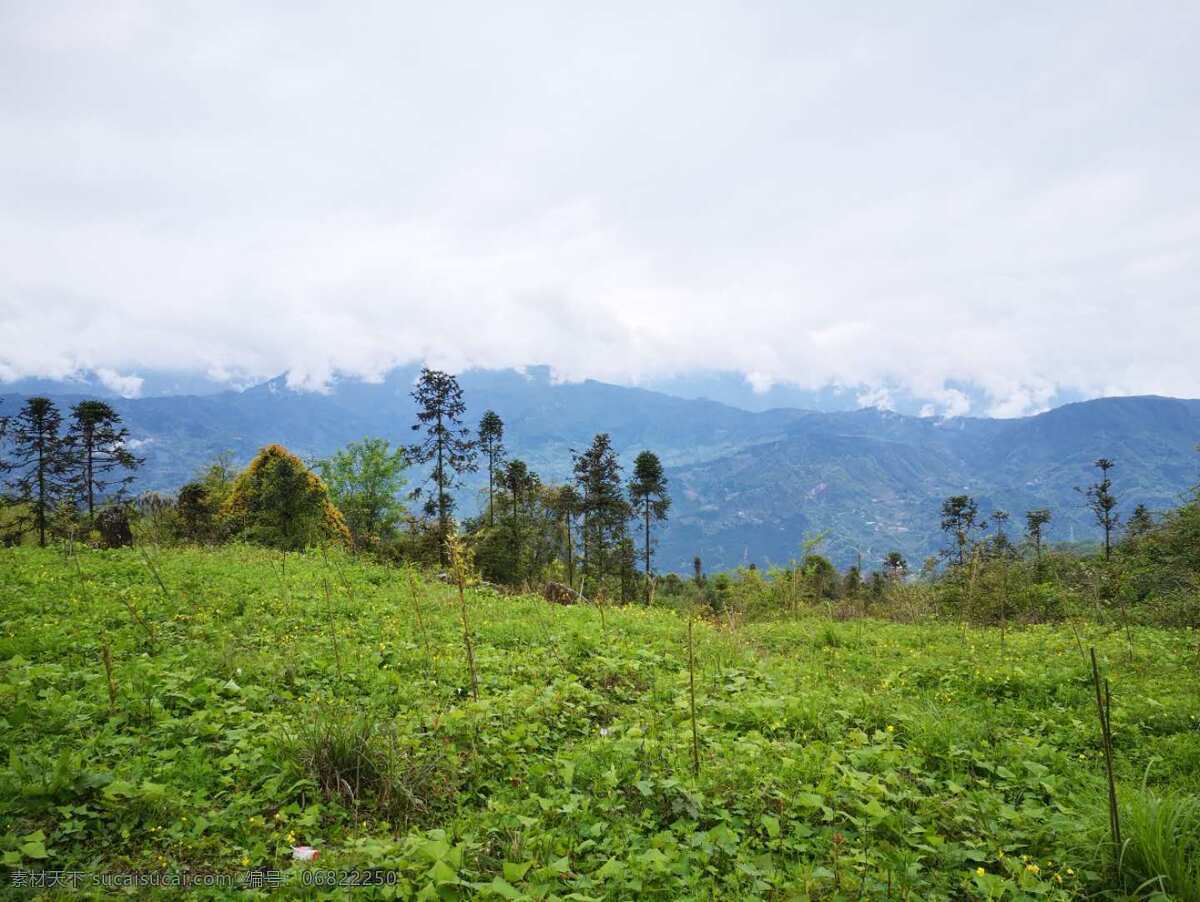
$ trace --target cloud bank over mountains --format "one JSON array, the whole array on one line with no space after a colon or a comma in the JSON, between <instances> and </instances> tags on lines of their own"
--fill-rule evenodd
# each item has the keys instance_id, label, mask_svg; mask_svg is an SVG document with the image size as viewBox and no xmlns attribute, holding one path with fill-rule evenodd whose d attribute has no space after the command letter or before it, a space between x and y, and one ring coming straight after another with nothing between
<instances>
[{"instance_id":1,"label":"cloud bank over mountains","mask_svg":"<svg viewBox=\"0 0 1200 902\"><path fill-rule=\"evenodd\" d=\"M1073 2L1037 10L940 5L849 12L841 5L644 4L402 7L392 4L255 6L220 2L173 8L130 3L12 3L0 15L0 144L0 380L95 370L120 393L137 393L140 370L188 370L236 381L288 371L295 385L317 389L339 371L371 378L414 358L452 369L548 362L561 378L650 383L700 371L739 371L754 388L847 386L859 404L886 407L903 394L935 414L1023 415L1067 396L1146 393L1200 397L1200 334L1200 92L1200 8L1187 3L1105 8Z\"/></svg>"}]
</instances>

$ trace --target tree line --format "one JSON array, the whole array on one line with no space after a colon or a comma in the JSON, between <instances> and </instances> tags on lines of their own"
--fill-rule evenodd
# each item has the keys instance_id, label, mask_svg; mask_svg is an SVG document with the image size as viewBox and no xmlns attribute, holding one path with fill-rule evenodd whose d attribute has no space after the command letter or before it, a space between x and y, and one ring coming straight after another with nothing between
<instances>
[{"instance_id":1,"label":"tree line","mask_svg":"<svg viewBox=\"0 0 1200 902\"><path fill-rule=\"evenodd\" d=\"M149 491L132 498L127 491L142 460L132 453L129 433L116 410L100 400L75 404L67 424L49 398L30 398L12 420L0 419L0 446L12 452L0 458L0 471L9 476L2 536L11 544L32 532L42 546L53 536L91 535L104 544L129 544L134 525L154 541L217 542L236 538L292 549L331 539L386 556L448 564L448 540L461 530L468 539L483 579L515 587L555 578L577 592L603 592L627 600L652 597L657 528L669 517L670 501L664 469L657 455L649 449L638 454L628 481L608 433L597 434L586 448L572 454L570 478L559 485L546 481L507 449L505 423L498 413L487 409L474 428L467 425L463 391L454 375L424 367L411 393L416 405L413 442L394 446L384 438L363 438L325 458L305 463L278 444L263 447L243 472L234 472L230 454L221 455L172 497ZM455 514L466 476L477 471L481 461L487 467L487 495L481 514L458 521ZM417 467L428 475L410 489L407 477Z\"/></svg>"},{"instance_id":2,"label":"tree line","mask_svg":"<svg viewBox=\"0 0 1200 902\"><path fill-rule=\"evenodd\" d=\"M570 477L560 483L548 482L508 449L505 420L489 409L470 427L463 393L455 376L425 367L413 388L415 441L394 446L384 438L363 438L323 459L304 462L280 445L265 446L240 473L223 454L172 495L129 492L141 461L117 410L101 400L84 400L72 406L65 417L50 399L33 396L12 416L0 417L0 476L5 484L0 539L9 545L31 536L41 546L53 538L81 537L110 545L131 543L136 529L152 541L218 542L236 539L295 549L332 540L380 556L447 566L450 536L464 536L483 579L508 586L531 586L553 579L575 592L649 601L656 589L666 597L699 596L717 610L724 606L732 585L775 577L788 600L881 599L913 574L902 553L890 550L866 573L862 560L842 573L817 551L820 539L807 542L800 561L762 575L752 564L741 572L706 578L698 556L690 582L675 574L655 575L655 534L668 517L671 501L661 460L650 450L638 454L627 479L609 434L599 433L585 448L571 451ZM943 551L920 566L920 574L946 604L961 610L996 607L1000 618L1020 610L1019 593L1050 597L1065 583L1087 581L1096 604L1128 604L1196 582L1200 561L1189 533L1196 501L1156 517L1140 504L1125 520L1114 486L1115 461L1099 458L1094 482L1078 490L1102 537L1100 565L1050 549L1046 535L1054 514L1043 507L1023 512L1023 543L1013 538L1009 512L983 509L969 494L949 496L940 505L940 526L947 539ZM455 517L466 476L486 467L486 492L476 516ZM410 489L409 476L419 467L424 477ZM1153 551L1153 569L1142 559Z\"/></svg>"}]
</instances>

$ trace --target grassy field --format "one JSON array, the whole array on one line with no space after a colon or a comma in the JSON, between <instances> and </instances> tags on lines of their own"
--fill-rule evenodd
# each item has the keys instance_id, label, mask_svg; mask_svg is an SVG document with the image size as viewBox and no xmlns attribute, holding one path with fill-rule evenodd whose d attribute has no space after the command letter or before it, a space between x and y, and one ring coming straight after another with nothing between
<instances>
[{"instance_id":1,"label":"grassy field","mask_svg":"<svg viewBox=\"0 0 1200 902\"><path fill-rule=\"evenodd\" d=\"M479 680L473 700L457 591L405 571L356 562L234 548L153 552L0 550L0 851L10 876L53 869L98 874L229 874L250 894L263 879L299 896L335 875L375 884L337 891L355 897L991 899L1112 897L1200 898L1200 657L1194 634L1139 629L1127 636L1086 624L999 630L827 619L820 610L795 620L727 627L696 622L694 692L700 773L694 776L686 619L666 610L552 606L539 599L468 589L466 608ZM1094 645L1112 687L1115 760L1126 841L1121 878L1108 842L1105 771L1086 649ZM293 845L319 848L316 862L293 862Z\"/></svg>"}]
</instances>

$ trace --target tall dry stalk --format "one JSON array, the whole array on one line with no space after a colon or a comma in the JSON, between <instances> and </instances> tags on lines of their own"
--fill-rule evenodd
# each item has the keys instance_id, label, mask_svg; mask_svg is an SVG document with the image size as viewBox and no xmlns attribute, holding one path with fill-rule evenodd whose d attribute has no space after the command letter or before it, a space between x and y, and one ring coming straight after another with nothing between
<instances>
[{"instance_id":1,"label":"tall dry stalk","mask_svg":"<svg viewBox=\"0 0 1200 902\"><path fill-rule=\"evenodd\" d=\"M1103 682L1103 694L1094 646L1091 651L1092 673L1105 760L1108 786L1108 799L1110 830L1119 863L1122 847L1121 834L1115 782L1111 734L1111 697L1107 678Z\"/></svg>"},{"instance_id":2,"label":"tall dry stalk","mask_svg":"<svg viewBox=\"0 0 1200 902\"><path fill-rule=\"evenodd\" d=\"M103 640L101 650L101 657L105 672L110 706L110 713L116 713L118 691L113 669L111 650L108 642Z\"/></svg>"},{"instance_id":3,"label":"tall dry stalk","mask_svg":"<svg viewBox=\"0 0 1200 902\"><path fill-rule=\"evenodd\" d=\"M337 677L339 684L342 679L342 662L335 621L331 589L328 577L323 577L324 593L332 647L334 652Z\"/></svg>"},{"instance_id":4,"label":"tall dry stalk","mask_svg":"<svg viewBox=\"0 0 1200 902\"><path fill-rule=\"evenodd\" d=\"M143 560L154 577L156 582L165 601L169 603L171 600L171 595L154 561L147 552L144 546L139 545L138 549Z\"/></svg>"},{"instance_id":5,"label":"tall dry stalk","mask_svg":"<svg viewBox=\"0 0 1200 902\"><path fill-rule=\"evenodd\" d=\"M414 573L410 568L408 572L408 581L416 618L420 641L424 647L426 656L426 669L432 675L433 655L427 631L425 627L419 596Z\"/></svg>"},{"instance_id":6,"label":"tall dry stalk","mask_svg":"<svg viewBox=\"0 0 1200 902\"><path fill-rule=\"evenodd\" d=\"M693 774L698 777L700 770L699 748L695 698L695 661L693 632L694 612L689 610L687 635L688 643L689 690L689 698L692 741L692 756Z\"/></svg>"},{"instance_id":7,"label":"tall dry stalk","mask_svg":"<svg viewBox=\"0 0 1200 902\"><path fill-rule=\"evenodd\" d=\"M465 591L469 567L466 550L460 537L456 534L449 534L446 541L450 559L451 570L458 592L460 611L463 628L464 645L470 677L472 698L477 701L479 697L478 682L473 642L469 622Z\"/></svg>"}]
</instances>

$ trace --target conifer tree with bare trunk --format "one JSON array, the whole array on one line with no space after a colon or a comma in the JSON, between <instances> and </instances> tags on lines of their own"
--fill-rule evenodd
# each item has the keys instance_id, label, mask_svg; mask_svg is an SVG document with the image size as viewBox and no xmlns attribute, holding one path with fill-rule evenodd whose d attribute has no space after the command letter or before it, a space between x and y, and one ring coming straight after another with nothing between
<instances>
[{"instance_id":1,"label":"conifer tree with bare trunk","mask_svg":"<svg viewBox=\"0 0 1200 902\"><path fill-rule=\"evenodd\" d=\"M144 461L128 451L129 430L123 426L120 414L107 403L97 400L87 400L77 404L71 409L72 418L66 439L74 451L73 460L75 475L81 497L85 501L89 524L94 520L98 495L102 501L105 493L112 489L109 500L119 499L134 478L134 472Z\"/></svg>"},{"instance_id":2,"label":"conifer tree with bare trunk","mask_svg":"<svg viewBox=\"0 0 1200 902\"><path fill-rule=\"evenodd\" d=\"M412 427L414 431L425 430L425 437L409 449L410 459L419 464L433 463L431 475L432 493L425 503L425 514L437 517L437 544L440 562L444 567L448 562L447 540L450 533L450 520L455 504L452 491L460 485L462 475L475 470L476 447L462 421L466 409L461 388L453 375L424 367L411 396L418 404L417 421ZM419 486L414 495L420 497L421 491Z\"/></svg>"},{"instance_id":3,"label":"conifer tree with bare trunk","mask_svg":"<svg viewBox=\"0 0 1200 902\"><path fill-rule=\"evenodd\" d=\"M643 451L635 459L634 474L628 488L630 501L635 515L642 521L643 537L642 559L643 557L646 600L649 604L651 590L653 545L651 534L651 523L666 521L671 501L666 489L667 482L660 459L653 452Z\"/></svg>"},{"instance_id":4,"label":"conifer tree with bare trunk","mask_svg":"<svg viewBox=\"0 0 1200 902\"><path fill-rule=\"evenodd\" d=\"M1077 489L1085 495L1088 507L1092 512L1097 523L1104 531L1104 552L1106 561L1111 559L1112 534L1120 522L1120 515L1116 510L1118 501L1112 490L1112 481L1108 472L1116 465L1112 459L1100 458L1093 464L1101 473L1099 480L1085 489Z\"/></svg>"}]
</instances>

